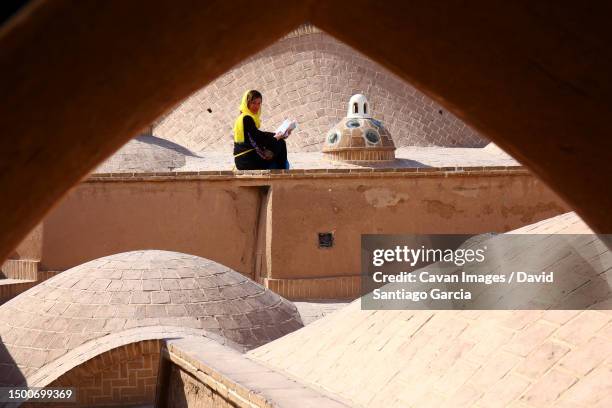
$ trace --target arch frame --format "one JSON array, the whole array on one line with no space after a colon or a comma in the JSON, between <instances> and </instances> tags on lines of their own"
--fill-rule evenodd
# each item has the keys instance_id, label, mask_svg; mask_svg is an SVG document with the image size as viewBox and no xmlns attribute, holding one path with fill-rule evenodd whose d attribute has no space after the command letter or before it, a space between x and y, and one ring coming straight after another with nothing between
<instances>
[{"instance_id":1,"label":"arch frame","mask_svg":"<svg viewBox=\"0 0 612 408\"><path fill-rule=\"evenodd\" d=\"M612 150L612 124L608 119L612 110L612 51L606 44L612 30L606 19L612 10L610 2L580 3L565 1L550 3L486 1L436 4L426 1L297 1L268 0L257 19L245 19L233 3L221 1L176 3L135 1L100 5L86 2L32 0L0 29L0 90L4 130L0 150L0 213L9 215L0 218L0 257L1 261L69 189L128 140L185 97L248 57L307 21L376 60L460 117L528 167L572 206L596 232L612 232L609 155Z\"/></svg>"}]
</instances>

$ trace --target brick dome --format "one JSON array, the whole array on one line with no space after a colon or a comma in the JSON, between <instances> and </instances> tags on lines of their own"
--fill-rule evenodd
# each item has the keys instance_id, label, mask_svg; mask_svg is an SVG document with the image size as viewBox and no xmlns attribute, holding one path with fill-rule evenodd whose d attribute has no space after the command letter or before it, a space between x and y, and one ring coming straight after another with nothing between
<instances>
[{"instance_id":1,"label":"brick dome","mask_svg":"<svg viewBox=\"0 0 612 408\"><path fill-rule=\"evenodd\" d=\"M154 125L153 134L188 147L194 151L216 151L231 152L233 124L238 114L238 107L243 93L249 89L257 89L263 93L262 118L262 130L273 131L287 118L296 118L299 127L287 140L289 152L319 152L323 147L327 133L346 114L346 101L355 93L364 93L376 109L376 114L393 135L397 147L412 146L481 147L488 142L455 116L381 65L340 41L310 25L305 25L244 61L183 101Z\"/></svg>"},{"instance_id":2,"label":"brick dome","mask_svg":"<svg viewBox=\"0 0 612 408\"><path fill-rule=\"evenodd\" d=\"M114 154L99 166L93 173L146 172L167 172L181 167L185 165L187 156L195 156L190 150L176 143L164 139L149 135L140 135L128 142Z\"/></svg>"},{"instance_id":3,"label":"brick dome","mask_svg":"<svg viewBox=\"0 0 612 408\"><path fill-rule=\"evenodd\" d=\"M100 341L106 336L137 328L157 326L197 329L237 349L246 350L265 344L303 326L298 312L293 304L237 272L215 262L198 257L169 251L148 250L122 253L97 259L70 269L38 285L0 306L0 337L4 350L0 350L0 384L15 384L21 382L72 350L93 340Z\"/></svg>"}]
</instances>

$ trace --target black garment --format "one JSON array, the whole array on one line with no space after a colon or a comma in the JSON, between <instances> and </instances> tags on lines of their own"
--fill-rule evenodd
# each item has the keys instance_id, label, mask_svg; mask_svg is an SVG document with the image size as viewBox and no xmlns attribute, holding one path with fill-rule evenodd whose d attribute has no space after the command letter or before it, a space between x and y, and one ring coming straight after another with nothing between
<instances>
[{"instance_id":1,"label":"black garment","mask_svg":"<svg viewBox=\"0 0 612 408\"><path fill-rule=\"evenodd\" d=\"M242 170L271 169L271 167L278 168L285 168L285 164L287 160L287 151L285 141L274 138L274 133L261 131L257 128L253 119L251 116L245 115L243 119L244 139L244 143L234 143L234 156L243 152L253 149L249 152L234 158L237 169ZM263 150L264 148L272 151L274 154L273 160L266 160L259 155L256 149Z\"/></svg>"}]
</instances>

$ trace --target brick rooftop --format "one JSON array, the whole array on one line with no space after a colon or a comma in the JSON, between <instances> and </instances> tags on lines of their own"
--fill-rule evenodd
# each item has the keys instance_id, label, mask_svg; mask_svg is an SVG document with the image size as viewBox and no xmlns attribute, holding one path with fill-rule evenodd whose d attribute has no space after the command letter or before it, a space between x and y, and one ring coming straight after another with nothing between
<instances>
[{"instance_id":1,"label":"brick rooftop","mask_svg":"<svg viewBox=\"0 0 612 408\"><path fill-rule=\"evenodd\" d=\"M375 61L317 28L307 24L254 55L244 60L184 100L153 125L153 134L198 151L205 150L226 151L236 116L242 95L247 89L257 89L263 93L262 130L272 131L288 117L298 120L298 128L287 141L290 151L320 151L328 131L346 117L349 98L354 94L361 93L367 97L373 117L381 121L390 132L397 146L446 146L479 147L486 144L487 140L437 103Z\"/></svg>"},{"instance_id":2,"label":"brick rooftop","mask_svg":"<svg viewBox=\"0 0 612 408\"><path fill-rule=\"evenodd\" d=\"M369 171L398 169L398 171L414 169L446 169L483 167L494 168L517 168L521 167L519 163L496 146L491 144L484 148L465 148L421 147L417 146L398 148L396 152L396 161L374 162L358 164L328 160L324 153L318 152L289 152L288 156L291 166L289 173L299 170L306 171L338 170ZM172 167L164 168L153 164L147 165L159 153L151 154L144 143L137 144L133 143L130 149L129 161L124 158L125 153L121 150L117 153L121 155L122 159L118 160L111 157L107 164L99 167L92 175L96 177L112 174L142 174L158 172L170 174L183 174L197 172L233 171L234 167L233 157L230 150L226 152L205 151L197 153L186 154L181 161L174 159L174 163L181 163L180 167ZM245 171L246 174L255 174L259 171ZM282 171L272 171L272 173L282 173Z\"/></svg>"},{"instance_id":3,"label":"brick rooftop","mask_svg":"<svg viewBox=\"0 0 612 408\"><path fill-rule=\"evenodd\" d=\"M155 326L172 326L203 330L213 337L238 349L245 350L261 345L303 326L296 308L292 303L227 267L200 257L167 251L148 250L128 252L105 257L77 266L39 284L0 306L0 336L6 352L0 353L0 384L18 384L51 363L80 346L132 328Z\"/></svg>"},{"instance_id":4,"label":"brick rooftop","mask_svg":"<svg viewBox=\"0 0 612 408\"><path fill-rule=\"evenodd\" d=\"M312 386L319 387L348 400L354 406L405 407L437 406L452 407L520 407L525 408L568 407L612 407L612 300L608 283L596 285L585 283L576 292L584 291L584 300L600 301L586 310L449 310L440 311L420 310L361 310L360 300L276 341L248 352L247 356L262 364ZM518 229L513 233L546 234L588 234L593 233L575 213L568 213ZM601 244L600 256L592 258L593 274L611 275L610 250ZM538 269L547 270L548 264L543 263Z\"/></svg>"},{"instance_id":5,"label":"brick rooftop","mask_svg":"<svg viewBox=\"0 0 612 408\"><path fill-rule=\"evenodd\" d=\"M396 160L387 162L373 162L358 164L328 160L325 154L320 152L289 152L288 157L292 169L347 169L370 168L376 169L442 167L452 166L456 167L491 166L515 166L519 164L513 158L500 151L484 148L461 148L427 147L412 146L396 149ZM232 155L228 152L202 152L199 157L187 157L185 165L177 170L182 171L215 170L231 170L234 166Z\"/></svg>"}]
</instances>

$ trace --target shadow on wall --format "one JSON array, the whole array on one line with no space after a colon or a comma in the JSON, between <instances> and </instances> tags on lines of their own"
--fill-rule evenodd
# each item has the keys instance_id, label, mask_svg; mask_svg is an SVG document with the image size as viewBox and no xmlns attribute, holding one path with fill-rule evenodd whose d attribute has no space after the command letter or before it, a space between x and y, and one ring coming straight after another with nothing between
<instances>
[{"instance_id":1,"label":"shadow on wall","mask_svg":"<svg viewBox=\"0 0 612 408\"><path fill-rule=\"evenodd\" d=\"M17 386L24 385L26 381L25 377L17 365L10 352L4 344L4 340L0 336L0 386Z\"/></svg>"}]
</instances>

